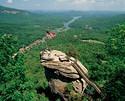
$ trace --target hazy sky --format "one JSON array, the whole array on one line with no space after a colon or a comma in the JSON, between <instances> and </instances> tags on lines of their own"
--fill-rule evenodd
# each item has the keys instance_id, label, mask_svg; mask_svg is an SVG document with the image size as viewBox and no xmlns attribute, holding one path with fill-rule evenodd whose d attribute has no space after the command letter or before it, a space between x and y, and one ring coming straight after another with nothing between
<instances>
[{"instance_id":1,"label":"hazy sky","mask_svg":"<svg viewBox=\"0 0 125 101\"><path fill-rule=\"evenodd\" d=\"M30 10L83 10L81 11L88 10L102 10L119 11L125 11L125 0L0 0L0 5L2 5L15 8Z\"/></svg>"}]
</instances>

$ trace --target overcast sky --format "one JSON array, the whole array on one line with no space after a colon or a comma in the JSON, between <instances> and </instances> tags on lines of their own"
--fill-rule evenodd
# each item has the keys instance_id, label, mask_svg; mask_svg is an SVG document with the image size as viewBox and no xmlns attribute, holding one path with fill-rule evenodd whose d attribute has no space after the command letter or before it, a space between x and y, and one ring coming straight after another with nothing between
<instances>
[{"instance_id":1,"label":"overcast sky","mask_svg":"<svg viewBox=\"0 0 125 101\"><path fill-rule=\"evenodd\" d=\"M55 10L59 11L57 10L80 10L84 11L89 10L103 10L107 11L105 10L112 11L125 11L125 0L0 0L0 5L3 5L4 6L16 8L30 10Z\"/></svg>"}]
</instances>

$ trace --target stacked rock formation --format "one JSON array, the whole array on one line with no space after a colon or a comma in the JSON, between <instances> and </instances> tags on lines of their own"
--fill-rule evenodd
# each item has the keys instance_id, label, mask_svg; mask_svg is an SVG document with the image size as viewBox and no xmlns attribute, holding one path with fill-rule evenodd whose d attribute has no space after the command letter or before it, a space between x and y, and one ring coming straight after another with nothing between
<instances>
[{"instance_id":1,"label":"stacked rock formation","mask_svg":"<svg viewBox=\"0 0 125 101\"><path fill-rule=\"evenodd\" d=\"M64 53L60 51L56 50L43 50L45 51L41 51L40 54L41 63L44 67L45 68L45 72L46 78L47 78L49 83L49 87L50 87L52 92L56 94L59 94L65 101L66 99L65 95L66 93L66 88L69 83L71 83L73 87L74 92L78 93L82 95L84 92L84 91L89 83L93 83L88 79L88 71L81 63L81 62L72 57L69 57ZM96 85L94 84L91 85L96 89ZM99 90L99 93L100 91L97 87L97 91Z\"/></svg>"}]
</instances>

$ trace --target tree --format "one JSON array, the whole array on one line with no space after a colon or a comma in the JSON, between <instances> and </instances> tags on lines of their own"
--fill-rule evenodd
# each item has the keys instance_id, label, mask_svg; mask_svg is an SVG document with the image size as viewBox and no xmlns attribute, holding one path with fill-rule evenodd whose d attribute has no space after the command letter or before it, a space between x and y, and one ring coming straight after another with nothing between
<instances>
[{"instance_id":1,"label":"tree","mask_svg":"<svg viewBox=\"0 0 125 101\"><path fill-rule=\"evenodd\" d=\"M115 27L110 31L111 35L109 39L108 40L107 47L106 47L108 50L109 55L108 53L109 56L110 54L110 60L108 62L111 66L110 65L111 69L110 72L112 72L111 76L110 74L110 79L105 83L104 87L106 96L105 99L106 101L110 100L111 101L116 101L114 100L120 101L124 101L125 99L125 89L124 91L125 87L124 85L125 83L125 58L124 60L125 54L125 25L118 25Z\"/></svg>"},{"instance_id":2,"label":"tree","mask_svg":"<svg viewBox=\"0 0 125 101\"><path fill-rule=\"evenodd\" d=\"M18 46L16 39L17 41L16 37L14 37L11 35L4 35L0 37L0 64L1 66L5 66L10 62L12 62L12 56L17 50L16 46L17 48L17 44Z\"/></svg>"},{"instance_id":3,"label":"tree","mask_svg":"<svg viewBox=\"0 0 125 101\"><path fill-rule=\"evenodd\" d=\"M29 81L25 75L25 72L26 68L25 68L23 55L19 54L13 59L12 56L16 51L17 50L16 46L17 46L16 38L10 35L4 35L0 37L0 101L34 101L38 98L36 97L35 96L36 92L35 91L33 88L33 82Z\"/></svg>"},{"instance_id":4,"label":"tree","mask_svg":"<svg viewBox=\"0 0 125 101\"><path fill-rule=\"evenodd\" d=\"M108 101L110 100L111 101L117 101L115 100L120 101L125 101L125 84L124 86L125 82L125 68L123 68L115 72L115 74L110 78L109 83L108 81L105 85L106 95L106 99L104 100Z\"/></svg>"},{"instance_id":5,"label":"tree","mask_svg":"<svg viewBox=\"0 0 125 101\"><path fill-rule=\"evenodd\" d=\"M115 27L110 31L111 35L108 41L107 46L108 52L113 55L124 55L125 57L125 25L118 25Z\"/></svg>"}]
</instances>

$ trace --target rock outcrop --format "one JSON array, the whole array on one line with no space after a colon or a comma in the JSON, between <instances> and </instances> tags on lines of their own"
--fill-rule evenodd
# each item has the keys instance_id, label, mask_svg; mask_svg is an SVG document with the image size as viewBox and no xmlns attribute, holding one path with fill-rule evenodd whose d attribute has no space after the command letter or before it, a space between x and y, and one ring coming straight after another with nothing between
<instances>
[{"instance_id":1,"label":"rock outcrop","mask_svg":"<svg viewBox=\"0 0 125 101\"><path fill-rule=\"evenodd\" d=\"M99 88L98 90L97 86L88 79L88 71L81 63L81 62L72 57L69 57L64 53L60 51L56 50L43 50L45 51L41 51L40 54L41 63L44 67L45 68L45 72L46 78L47 78L49 83L49 87L50 87L52 92L56 94L58 94L64 99L62 100L67 100L66 95L67 86L69 83L72 84L73 90L76 93L80 93L78 94L83 95L84 91L86 88L88 84L89 84L95 88L96 90L97 87L97 92L99 91L99 93L101 92Z\"/></svg>"}]
</instances>

